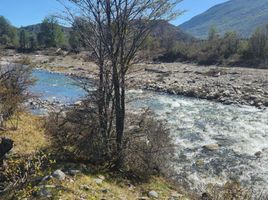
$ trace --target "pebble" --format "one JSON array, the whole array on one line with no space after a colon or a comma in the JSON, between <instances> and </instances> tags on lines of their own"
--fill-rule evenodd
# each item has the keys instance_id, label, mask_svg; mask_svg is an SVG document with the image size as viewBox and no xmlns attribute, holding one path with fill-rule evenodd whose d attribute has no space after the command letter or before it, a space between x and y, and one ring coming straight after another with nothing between
<instances>
[{"instance_id":1,"label":"pebble","mask_svg":"<svg viewBox=\"0 0 268 200\"><path fill-rule=\"evenodd\" d=\"M158 197L158 193L155 191L153 190L148 192L148 196L151 198L157 199Z\"/></svg>"},{"instance_id":2,"label":"pebble","mask_svg":"<svg viewBox=\"0 0 268 200\"><path fill-rule=\"evenodd\" d=\"M103 181L104 180L97 178L99 179L94 179L95 183L99 185L101 185Z\"/></svg>"},{"instance_id":3,"label":"pebble","mask_svg":"<svg viewBox=\"0 0 268 200\"><path fill-rule=\"evenodd\" d=\"M205 145L202 147L206 150L213 151L215 151L219 149L219 145L217 144L207 144L209 145Z\"/></svg>"},{"instance_id":4,"label":"pebble","mask_svg":"<svg viewBox=\"0 0 268 200\"><path fill-rule=\"evenodd\" d=\"M69 170L68 173L69 175L74 176L82 172L79 170Z\"/></svg>"}]
</instances>

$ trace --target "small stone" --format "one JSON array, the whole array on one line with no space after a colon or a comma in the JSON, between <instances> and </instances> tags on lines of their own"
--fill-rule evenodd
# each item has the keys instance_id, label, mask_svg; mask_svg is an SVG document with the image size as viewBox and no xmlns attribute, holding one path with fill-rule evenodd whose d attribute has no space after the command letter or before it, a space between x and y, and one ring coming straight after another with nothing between
<instances>
[{"instance_id":1,"label":"small stone","mask_svg":"<svg viewBox=\"0 0 268 200\"><path fill-rule=\"evenodd\" d=\"M79 170L69 170L68 173L69 175L74 176L82 172Z\"/></svg>"},{"instance_id":2,"label":"small stone","mask_svg":"<svg viewBox=\"0 0 268 200\"><path fill-rule=\"evenodd\" d=\"M258 107L262 107L263 105L263 103L261 102L257 102L256 105Z\"/></svg>"},{"instance_id":3,"label":"small stone","mask_svg":"<svg viewBox=\"0 0 268 200\"><path fill-rule=\"evenodd\" d=\"M151 199L152 198L157 199L158 197L158 193L155 191L153 190L149 192L148 195Z\"/></svg>"},{"instance_id":4,"label":"small stone","mask_svg":"<svg viewBox=\"0 0 268 200\"><path fill-rule=\"evenodd\" d=\"M73 104L76 106L81 106L82 105L82 101L78 101Z\"/></svg>"},{"instance_id":5,"label":"small stone","mask_svg":"<svg viewBox=\"0 0 268 200\"><path fill-rule=\"evenodd\" d=\"M63 181L66 177L65 173L58 169L59 170L54 171L52 175L53 177L57 179L62 181L62 179Z\"/></svg>"},{"instance_id":6,"label":"small stone","mask_svg":"<svg viewBox=\"0 0 268 200\"><path fill-rule=\"evenodd\" d=\"M99 175L98 178L102 180L105 180L105 176L101 175Z\"/></svg>"},{"instance_id":7,"label":"small stone","mask_svg":"<svg viewBox=\"0 0 268 200\"><path fill-rule=\"evenodd\" d=\"M104 180L97 178L99 179L96 179L94 180L96 184L101 185L103 181Z\"/></svg>"},{"instance_id":8,"label":"small stone","mask_svg":"<svg viewBox=\"0 0 268 200\"><path fill-rule=\"evenodd\" d=\"M205 145L202 147L206 150L213 151L215 151L219 149L219 145L217 144L207 144L209 145Z\"/></svg>"}]
</instances>

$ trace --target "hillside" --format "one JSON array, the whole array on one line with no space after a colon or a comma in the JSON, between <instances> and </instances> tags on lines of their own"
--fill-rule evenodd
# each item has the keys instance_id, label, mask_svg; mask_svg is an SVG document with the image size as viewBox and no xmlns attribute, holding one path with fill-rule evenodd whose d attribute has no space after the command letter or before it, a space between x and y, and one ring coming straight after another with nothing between
<instances>
[{"instance_id":1,"label":"hillside","mask_svg":"<svg viewBox=\"0 0 268 200\"><path fill-rule=\"evenodd\" d=\"M192 35L188 34L179 28L165 21L159 21L152 31L151 35L157 38L161 38L165 39L169 41L177 40L178 41L182 41L180 40L186 41L193 40L194 38Z\"/></svg>"},{"instance_id":2,"label":"hillside","mask_svg":"<svg viewBox=\"0 0 268 200\"><path fill-rule=\"evenodd\" d=\"M251 35L257 27L265 26L268 22L268 0L230 0L230 1L217 5L211 8L205 12L180 25L180 28L196 37L201 38L206 38L209 30L211 26L215 26L219 32L219 33L223 34L229 31L235 31L245 38Z\"/></svg>"},{"instance_id":3,"label":"hillside","mask_svg":"<svg viewBox=\"0 0 268 200\"><path fill-rule=\"evenodd\" d=\"M22 29L23 29L33 33L38 34L40 31L41 27L41 23L37 24L27 26L19 28ZM62 26L60 25L61 28L64 33L68 35L70 33L71 29L72 28Z\"/></svg>"}]
</instances>

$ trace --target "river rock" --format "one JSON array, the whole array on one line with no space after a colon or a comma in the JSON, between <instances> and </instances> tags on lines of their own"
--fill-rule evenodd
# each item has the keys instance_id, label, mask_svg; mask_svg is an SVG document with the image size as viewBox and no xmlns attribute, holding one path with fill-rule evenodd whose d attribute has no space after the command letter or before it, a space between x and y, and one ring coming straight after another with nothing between
<instances>
[{"instance_id":1,"label":"river rock","mask_svg":"<svg viewBox=\"0 0 268 200\"><path fill-rule=\"evenodd\" d=\"M215 151L219 149L219 145L217 144L207 144L209 145L205 145L204 144L203 149L211 151Z\"/></svg>"},{"instance_id":2,"label":"river rock","mask_svg":"<svg viewBox=\"0 0 268 200\"><path fill-rule=\"evenodd\" d=\"M54 171L52 175L53 177L57 179L62 181L63 180L67 177L66 176L64 172L63 172L59 169L55 171Z\"/></svg>"},{"instance_id":3,"label":"river rock","mask_svg":"<svg viewBox=\"0 0 268 200\"><path fill-rule=\"evenodd\" d=\"M68 171L68 174L72 176L74 176L82 172L80 170L76 170L72 169Z\"/></svg>"},{"instance_id":4,"label":"river rock","mask_svg":"<svg viewBox=\"0 0 268 200\"><path fill-rule=\"evenodd\" d=\"M99 175L98 178L104 181L105 180L105 176L101 175Z\"/></svg>"},{"instance_id":5,"label":"river rock","mask_svg":"<svg viewBox=\"0 0 268 200\"><path fill-rule=\"evenodd\" d=\"M158 193L155 191L153 190L148 192L148 196L151 198L157 199L158 197Z\"/></svg>"},{"instance_id":6,"label":"river rock","mask_svg":"<svg viewBox=\"0 0 268 200\"><path fill-rule=\"evenodd\" d=\"M263 152L259 151L254 154L257 158L260 158L262 153Z\"/></svg>"}]
</instances>

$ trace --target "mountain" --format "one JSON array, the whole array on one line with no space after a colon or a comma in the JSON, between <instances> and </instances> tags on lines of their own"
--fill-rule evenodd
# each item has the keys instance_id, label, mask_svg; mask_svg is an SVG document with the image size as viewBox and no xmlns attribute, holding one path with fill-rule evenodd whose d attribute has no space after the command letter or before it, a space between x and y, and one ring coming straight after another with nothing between
<instances>
[{"instance_id":1,"label":"mountain","mask_svg":"<svg viewBox=\"0 0 268 200\"><path fill-rule=\"evenodd\" d=\"M163 20L159 20L161 21L158 21L154 28L152 30L151 35L156 38L160 38L172 41L174 40L181 41L185 41L194 40L195 38L191 35L185 32L180 28L173 25Z\"/></svg>"},{"instance_id":2,"label":"mountain","mask_svg":"<svg viewBox=\"0 0 268 200\"><path fill-rule=\"evenodd\" d=\"M221 35L229 31L234 31L238 33L243 37L249 37L254 31L258 27L265 26L268 22L268 0L231 0L224 3L216 5L205 12L180 25L180 28L196 37L201 38L206 38L209 30L211 26L215 27Z\"/></svg>"},{"instance_id":3,"label":"mountain","mask_svg":"<svg viewBox=\"0 0 268 200\"><path fill-rule=\"evenodd\" d=\"M161 20L159 21L158 21L152 31L151 35L156 38L167 41L175 41L175 40L179 41L183 40L184 41L194 40L194 37L189 34L186 33L179 28L165 21ZM31 25L24 27L20 28L23 29L36 34L40 32L40 30L41 24L34 24L36 25ZM72 28L68 27L60 26L63 31L66 35L69 35Z\"/></svg>"}]
</instances>

